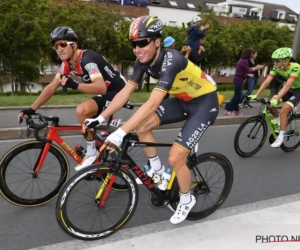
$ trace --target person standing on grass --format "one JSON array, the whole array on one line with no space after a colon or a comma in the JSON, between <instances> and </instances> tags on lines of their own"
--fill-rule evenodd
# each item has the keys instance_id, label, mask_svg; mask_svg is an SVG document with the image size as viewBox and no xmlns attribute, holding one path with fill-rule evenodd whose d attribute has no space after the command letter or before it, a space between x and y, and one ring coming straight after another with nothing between
<instances>
[{"instance_id":1,"label":"person standing on grass","mask_svg":"<svg viewBox=\"0 0 300 250\"><path fill-rule=\"evenodd\" d=\"M255 52L256 51L252 48L248 48L243 51L243 52L239 61L237 62L235 74L233 79L234 89L234 94L232 98L229 103L226 104L224 113L225 115L234 116L240 116L244 114L239 111L239 105L242 93L243 82L244 82L247 77L248 74L252 74L257 70L264 68L264 65L257 65L254 67L249 67L248 61L250 58Z\"/></svg>"},{"instance_id":2,"label":"person standing on grass","mask_svg":"<svg viewBox=\"0 0 300 250\"><path fill-rule=\"evenodd\" d=\"M77 37L74 31L69 27L56 27L50 35L50 42L59 57L62 61L61 68L56 67L57 73L52 82L45 87L40 95L37 99L31 106L20 111L18 118L20 121L21 117L26 119L35 114L36 110L49 100L59 87L63 86L89 94L96 94L93 98L78 105L76 109L77 117L82 126L85 119L97 117L102 111L107 101L111 101L114 97L126 84L126 80L103 56L92 50L78 50ZM86 166L90 165L98 158L99 154L95 146L95 141L91 132L88 130L87 141L87 152L81 163L74 168L78 171ZM72 79L70 75L72 73L81 78L82 83Z\"/></svg>"}]
</instances>

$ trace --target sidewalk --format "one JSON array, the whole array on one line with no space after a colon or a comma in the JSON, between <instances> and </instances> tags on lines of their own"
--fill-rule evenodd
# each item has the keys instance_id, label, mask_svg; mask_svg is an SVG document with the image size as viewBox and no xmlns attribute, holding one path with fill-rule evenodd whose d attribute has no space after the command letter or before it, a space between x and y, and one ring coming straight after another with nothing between
<instances>
[{"instance_id":1,"label":"sidewalk","mask_svg":"<svg viewBox=\"0 0 300 250\"><path fill-rule=\"evenodd\" d=\"M73 240L33 249L31 250L48 250L52 249L77 250L104 250L108 249L113 250L151 250L161 249L184 250L206 249L209 250L269 250L273 249L280 250L296 250L300 249L300 235L299 231L300 221L300 194L296 194L268 200L218 210L213 214L203 220L195 221L186 221L178 225L173 225L168 221L163 221L156 223L121 230L109 237L96 241L87 241Z\"/></svg>"},{"instance_id":2,"label":"sidewalk","mask_svg":"<svg viewBox=\"0 0 300 250\"><path fill-rule=\"evenodd\" d=\"M0 140L11 139L16 139L25 138L26 134L26 127L25 123L19 125L17 119L18 114L22 107L7 107L3 108L0 108L0 117L1 115L0 124ZM58 116L60 119L60 125L71 125L78 124L76 113L76 105L72 106L45 106L37 110L44 115L49 116ZM216 120L214 125L222 125L239 124L251 116L258 114L260 103L252 103L253 108L247 109L241 109L245 116L224 116L224 109L225 103L223 103ZM134 110L122 109L115 114L115 117L122 119L122 122L124 122L130 118L130 116L141 106L138 104L136 104ZM184 122L179 123L171 124L158 127L159 129L168 128L166 129L175 128L181 128ZM60 132L60 135L71 135L76 134L80 135L80 131L66 131L64 132Z\"/></svg>"}]
</instances>

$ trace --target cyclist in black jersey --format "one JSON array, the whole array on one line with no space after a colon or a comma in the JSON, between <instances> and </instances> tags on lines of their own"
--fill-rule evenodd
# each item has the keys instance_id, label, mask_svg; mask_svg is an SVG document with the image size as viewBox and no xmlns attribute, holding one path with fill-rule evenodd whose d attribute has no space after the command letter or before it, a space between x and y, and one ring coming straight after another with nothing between
<instances>
[{"instance_id":1,"label":"cyclist in black jersey","mask_svg":"<svg viewBox=\"0 0 300 250\"><path fill-rule=\"evenodd\" d=\"M96 94L96 96L78 105L76 111L79 122L83 125L84 119L96 117L102 112L107 100L111 101L116 94L125 86L126 80L103 56L92 50L82 50L78 49L77 41L77 37L73 30L69 27L56 27L50 35L50 41L57 54L62 61L61 68L56 67L57 74L54 78L51 83L47 85L35 102L28 108L21 110L19 117L27 118L31 115L47 101L49 100L56 91L58 87L63 86L73 89L77 89L83 93ZM87 136L87 152L81 164L77 165L74 169L78 170L93 163L99 154L95 146L95 141L90 130ZM83 81L79 82L71 78L71 73L79 77Z\"/></svg>"},{"instance_id":2,"label":"cyclist in black jersey","mask_svg":"<svg viewBox=\"0 0 300 250\"><path fill-rule=\"evenodd\" d=\"M83 130L94 127L95 123L105 119L118 110L124 105L136 88L143 76L145 71L158 81L149 98L124 125L109 136L101 149L106 148L111 151L120 146L124 136L135 128L141 141L156 142L152 130L156 126L187 120L171 148L169 155L169 162L176 173L181 192L179 204L175 213L170 219L171 223L176 224L180 223L186 219L186 217L196 202L195 196L190 194L191 175L186 163L186 159L191 149L194 148L205 131L214 121L218 113L218 100L215 86L211 82L209 77L198 67L188 60L181 54L177 50L160 48L163 24L161 20L155 17L147 16L143 16L134 20L129 29L129 38L135 54L137 58L135 62L132 76L126 85L116 96L106 110L104 110L97 120L88 120L83 127ZM157 174L162 175L165 170L160 161L155 147L145 147L145 152L148 157L151 167L155 170ZM163 100L167 93L175 97Z\"/></svg>"}]
</instances>

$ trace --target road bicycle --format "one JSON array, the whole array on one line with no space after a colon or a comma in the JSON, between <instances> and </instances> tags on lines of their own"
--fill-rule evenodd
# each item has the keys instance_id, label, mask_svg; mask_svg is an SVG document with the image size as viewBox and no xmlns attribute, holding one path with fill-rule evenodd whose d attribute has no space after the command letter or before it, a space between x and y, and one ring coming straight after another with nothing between
<instances>
[{"instance_id":1,"label":"road bicycle","mask_svg":"<svg viewBox=\"0 0 300 250\"><path fill-rule=\"evenodd\" d=\"M61 228L68 234L75 238L83 240L95 240L104 238L113 234L127 223L134 213L138 203L139 195L139 190L135 177L136 176L149 191L150 195L149 203L154 207L160 207L165 206L175 213L179 200L179 187L174 170L170 180L165 191L158 189L151 178L134 161L128 154L129 147L171 147L173 144L161 143L139 142L137 135L134 133L130 133L124 137L120 151L111 154L115 161L110 163L102 162L98 164L94 164L80 171L73 176L63 185L56 202L56 218ZM187 164L192 173L191 192L196 198L197 202L187 217L188 220L198 220L210 215L220 207L229 195L233 182L233 169L229 160L224 156L218 153L208 153L196 155L198 146L188 155ZM120 191L112 188L116 181L127 187L126 191ZM121 168L122 164L126 164L129 168ZM105 178L101 177L105 174Z\"/></svg>"},{"instance_id":2,"label":"road bicycle","mask_svg":"<svg viewBox=\"0 0 300 250\"><path fill-rule=\"evenodd\" d=\"M265 142L268 134L268 128L270 129L269 142L271 144L276 140L278 135L279 131L278 125L273 123L270 108L270 101L266 101L265 99L254 99L262 104L261 109L258 115L251 117L242 123L238 129L235 135L234 140L234 147L235 151L239 156L244 157L249 157L257 153L261 149ZM285 134L284 143L280 147L283 151L288 152L293 151L299 147L300 143L300 114L297 114L297 110L295 107L288 115L288 123Z\"/></svg>"},{"instance_id":3,"label":"road bicycle","mask_svg":"<svg viewBox=\"0 0 300 250\"><path fill-rule=\"evenodd\" d=\"M33 207L42 205L47 203L56 197L60 189L69 177L70 171L70 167L68 159L64 151L78 163L81 163L83 157L80 152L76 152L58 133L60 131L79 131L83 128L79 125L59 125L59 117L53 116L44 116L40 114L34 114L32 118L27 120L28 130L34 129L34 136L36 140L27 141L19 144L8 151L3 157L0 162L0 192L4 199L15 205L25 207ZM110 133L115 130L111 127L116 127L120 124L121 120L110 116L106 125L97 127L97 133L101 134L97 138L96 144L99 149L103 142ZM103 154L101 152L96 162L100 162L100 160L109 161L109 153ZM131 104L127 103L123 108L134 109ZM48 128L44 135L39 135L44 128ZM115 183L114 188L122 189L124 187L120 186ZM110 104L107 101L105 108ZM36 120L40 123L35 122Z\"/></svg>"}]
</instances>

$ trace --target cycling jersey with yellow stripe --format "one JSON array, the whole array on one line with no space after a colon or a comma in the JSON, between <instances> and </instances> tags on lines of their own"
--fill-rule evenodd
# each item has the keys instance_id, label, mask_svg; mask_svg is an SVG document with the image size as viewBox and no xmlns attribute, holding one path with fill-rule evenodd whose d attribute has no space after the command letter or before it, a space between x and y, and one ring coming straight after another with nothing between
<instances>
[{"instance_id":1,"label":"cycling jersey with yellow stripe","mask_svg":"<svg viewBox=\"0 0 300 250\"><path fill-rule=\"evenodd\" d=\"M216 88L210 81L206 79L206 74L197 66L188 60L176 50L172 49L164 49L162 48L158 59L155 64L151 67L148 65L143 64L136 60L134 67L133 73L129 81L129 83L138 85L142 81L143 75L145 72L158 81L154 89L168 93L184 101L189 101L194 98L210 93L216 90Z\"/></svg>"}]
</instances>

